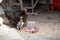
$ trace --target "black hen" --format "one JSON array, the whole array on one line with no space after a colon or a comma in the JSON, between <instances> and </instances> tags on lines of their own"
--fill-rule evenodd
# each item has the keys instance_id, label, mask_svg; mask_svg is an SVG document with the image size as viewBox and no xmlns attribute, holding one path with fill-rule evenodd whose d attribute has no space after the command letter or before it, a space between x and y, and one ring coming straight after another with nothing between
<instances>
[{"instance_id":1,"label":"black hen","mask_svg":"<svg viewBox=\"0 0 60 40\"><path fill-rule=\"evenodd\" d=\"M20 21L20 18L22 15L23 19L24 24L25 23L27 19L28 15L27 14L27 9L25 8L24 7L22 11L20 10L17 11L19 12L13 11L15 10L10 9L6 11L5 10L5 14L11 24L16 27L18 22Z\"/></svg>"}]
</instances>

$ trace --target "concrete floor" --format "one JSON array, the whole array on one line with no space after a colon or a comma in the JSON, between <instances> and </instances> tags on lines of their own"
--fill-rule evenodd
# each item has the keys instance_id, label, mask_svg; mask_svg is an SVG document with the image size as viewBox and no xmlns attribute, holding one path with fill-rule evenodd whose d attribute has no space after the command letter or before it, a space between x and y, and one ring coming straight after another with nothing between
<instances>
[{"instance_id":1,"label":"concrete floor","mask_svg":"<svg viewBox=\"0 0 60 40\"><path fill-rule=\"evenodd\" d=\"M26 40L60 40L60 12L57 12L57 10L54 14L50 13L38 13L40 14L36 16L34 15L29 15L28 20L31 21L32 20L37 22L37 27L39 28L39 32L33 34L25 32L23 28L22 31L19 31L20 35ZM5 16L0 16L4 18L5 22L5 23L9 23L9 22ZM10 26L11 26L11 25L10 24Z\"/></svg>"},{"instance_id":2,"label":"concrete floor","mask_svg":"<svg viewBox=\"0 0 60 40\"><path fill-rule=\"evenodd\" d=\"M28 40L38 40L36 39L41 40L60 40L60 16L59 12L55 12L54 14L50 13L41 13L38 15L37 16L33 15L29 15L28 20L31 21L36 21L37 23L37 27L39 28L39 32L33 34L25 32L23 28L22 31L20 31L21 36L25 39ZM2 16L6 21L4 22L8 23L10 22L8 22L6 17ZM11 26L11 25L10 24L10 26Z\"/></svg>"}]
</instances>

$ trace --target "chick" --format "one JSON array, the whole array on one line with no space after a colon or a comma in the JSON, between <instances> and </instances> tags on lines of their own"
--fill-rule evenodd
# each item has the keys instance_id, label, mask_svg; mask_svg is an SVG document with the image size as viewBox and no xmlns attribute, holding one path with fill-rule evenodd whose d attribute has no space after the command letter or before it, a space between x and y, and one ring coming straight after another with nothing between
<instances>
[{"instance_id":1,"label":"chick","mask_svg":"<svg viewBox=\"0 0 60 40\"><path fill-rule=\"evenodd\" d=\"M21 15L20 20L17 24L17 28L19 31L21 27L22 28L24 25L24 23L22 19L23 17Z\"/></svg>"}]
</instances>

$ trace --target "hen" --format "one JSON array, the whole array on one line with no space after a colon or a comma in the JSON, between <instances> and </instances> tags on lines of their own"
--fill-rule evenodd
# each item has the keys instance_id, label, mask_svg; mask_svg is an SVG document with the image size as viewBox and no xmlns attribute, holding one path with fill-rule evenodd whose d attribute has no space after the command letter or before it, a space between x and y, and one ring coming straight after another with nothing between
<instances>
[{"instance_id":1,"label":"hen","mask_svg":"<svg viewBox=\"0 0 60 40\"><path fill-rule=\"evenodd\" d=\"M26 7L25 9L24 7L22 11L20 10L16 10L18 9L14 10L12 8L8 8L5 12L5 14L11 24L16 27L18 22L20 21L20 18L22 15L23 19L22 19L25 24L26 21L28 16L27 11Z\"/></svg>"}]
</instances>

